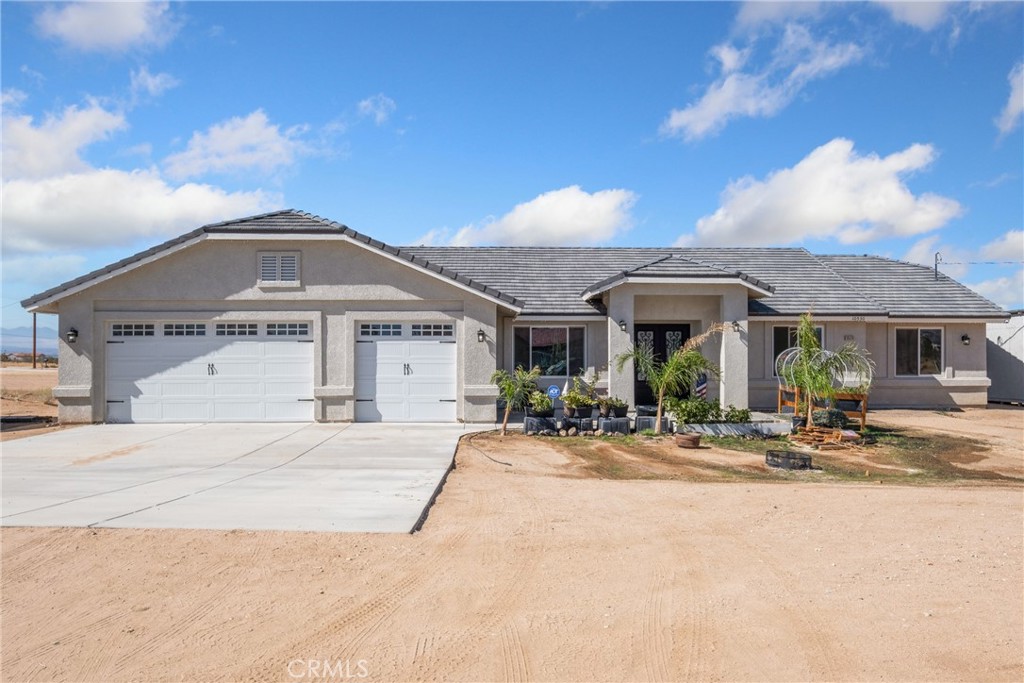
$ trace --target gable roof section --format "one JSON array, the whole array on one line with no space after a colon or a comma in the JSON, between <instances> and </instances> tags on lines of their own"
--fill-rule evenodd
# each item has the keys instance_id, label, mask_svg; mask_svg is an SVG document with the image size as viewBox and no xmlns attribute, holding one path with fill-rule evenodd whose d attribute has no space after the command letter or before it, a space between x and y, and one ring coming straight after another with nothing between
<instances>
[{"instance_id":1,"label":"gable roof section","mask_svg":"<svg viewBox=\"0 0 1024 683\"><path fill-rule=\"evenodd\" d=\"M876 256L838 255L825 255L818 257L825 265L868 298L876 302L894 318L914 318L949 317L941 311L955 310L958 317L987 319L1005 317L1007 312L955 280L940 272L937 277L934 268Z\"/></svg>"},{"instance_id":2,"label":"gable roof section","mask_svg":"<svg viewBox=\"0 0 1024 683\"><path fill-rule=\"evenodd\" d=\"M452 281L463 288L471 290L504 306L519 311L524 303L515 298L440 265L434 264L421 257L371 238L341 224L304 212L290 209L207 225L28 298L21 302L22 307L33 309L49 304L108 278L135 268L172 253L214 234L274 234L286 239L291 235L330 235L341 236L399 262L404 262L433 276Z\"/></svg>"},{"instance_id":3,"label":"gable roof section","mask_svg":"<svg viewBox=\"0 0 1024 683\"><path fill-rule=\"evenodd\" d=\"M590 286L581 294L584 299L589 299L621 284L632 281L645 281L649 282L679 280L693 281L706 280L717 282L724 280L737 280L762 295L769 295L775 290L772 286L740 271L720 267L716 265L697 262L678 254L668 254L631 269L622 271Z\"/></svg>"}]
</instances>

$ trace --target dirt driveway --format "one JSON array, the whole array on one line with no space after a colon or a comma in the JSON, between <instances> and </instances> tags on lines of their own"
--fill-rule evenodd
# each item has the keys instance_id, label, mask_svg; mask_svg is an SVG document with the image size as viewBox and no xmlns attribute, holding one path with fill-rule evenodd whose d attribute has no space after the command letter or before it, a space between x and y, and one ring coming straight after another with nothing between
<instances>
[{"instance_id":1,"label":"dirt driveway","mask_svg":"<svg viewBox=\"0 0 1024 683\"><path fill-rule=\"evenodd\" d=\"M719 483L603 480L577 477L578 463L534 440L482 436L460 447L457 465L421 533L408 535L41 529L2 530L3 680L27 680L346 680L365 672L365 680L903 680L1020 680L1024 675L1024 495L1020 486L897 487L883 484Z\"/></svg>"}]
</instances>

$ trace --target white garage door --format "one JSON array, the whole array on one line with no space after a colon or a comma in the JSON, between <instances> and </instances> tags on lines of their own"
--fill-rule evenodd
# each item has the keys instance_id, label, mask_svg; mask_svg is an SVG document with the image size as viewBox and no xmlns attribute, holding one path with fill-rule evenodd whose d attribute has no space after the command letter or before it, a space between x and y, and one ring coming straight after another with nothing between
<instances>
[{"instance_id":1,"label":"white garage door","mask_svg":"<svg viewBox=\"0 0 1024 683\"><path fill-rule=\"evenodd\" d=\"M304 421L313 421L313 343L309 323L283 323L126 322L109 324L106 348L107 422Z\"/></svg>"},{"instance_id":2,"label":"white garage door","mask_svg":"<svg viewBox=\"0 0 1024 683\"><path fill-rule=\"evenodd\" d=\"M456 418L456 348L453 323L364 323L360 325L355 347L356 385L355 420L363 422L454 422Z\"/></svg>"}]
</instances>

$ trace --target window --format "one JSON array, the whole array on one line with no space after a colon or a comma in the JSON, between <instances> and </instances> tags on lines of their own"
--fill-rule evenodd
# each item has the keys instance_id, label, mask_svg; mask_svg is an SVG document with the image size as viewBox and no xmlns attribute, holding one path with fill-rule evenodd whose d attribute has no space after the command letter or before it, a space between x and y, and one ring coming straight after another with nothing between
<instances>
[{"instance_id":1,"label":"window","mask_svg":"<svg viewBox=\"0 0 1024 683\"><path fill-rule=\"evenodd\" d=\"M541 367L541 376L569 376L579 374L584 368L585 327L516 327L514 333L514 364L527 369L537 366Z\"/></svg>"},{"instance_id":2,"label":"window","mask_svg":"<svg viewBox=\"0 0 1024 683\"><path fill-rule=\"evenodd\" d=\"M360 325L360 336L385 337L402 336L402 324L398 323L364 323Z\"/></svg>"},{"instance_id":3,"label":"window","mask_svg":"<svg viewBox=\"0 0 1024 683\"><path fill-rule=\"evenodd\" d=\"M773 343L772 360L773 376L777 376L777 362L780 354L787 349L797 346L797 327L793 326L773 326ZM820 345L823 347L823 327L819 326L815 326L815 334Z\"/></svg>"},{"instance_id":4,"label":"window","mask_svg":"<svg viewBox=\"0 0 1024 683\"><path fill-rule=\"evenodd\" d=\"M258 323L217 323L215 329L216 336L256 336L258 333Z\"/></svg>"},{"instance_id":5,"label":"window","mask_svg":"<svg viewBox=\"0 0 1024 683\"><path fill-rule=\"evenodd\" d=\"M201 323L165 323L163 332L164 336L205 336L206 332L206 325Z\"/></svg>"},{"instance_id":6,"label":"window","mask_svg":"<svg viewBox=\"0 0 1024 683\"><path fill-rule=\"evenodd\" d=\"M267 336L309 336L309 324L304 322L302 323L267 323Z\"/></svg>"},{"instance_id":7,"label":"window","mask_svg":"<svg viewBox=\"0 0 1024 683\"><path fill-rule=\"evenodd\" d=\"M112 336L117 337L147 336L151 337L155 335L155 325L150 323L114 323L112 326Z\"/></svg>"},{"instance_id":8,"label":"window","mask_svg":"<svg viewBox=\"0 0 1024 683\"><path fill-rule=\"evenodd\" d=\"M906 376L929 375L937 375L943 372L942 352L942 342L943 332L941 328L903 328L896 330L896 374Z\"/></svg>"},{"instance_id":9,"label":"window","mask_svg":"<svg viewBox=\"0 0 1024 683\"><path fill-rule=\"evenodd\" d=\"M299 252L259 252L258 257L258 279L259 283L282 284L299 284Z\"/></svg>"},{"instance_id":10,"label":"window","mask_svg":"<svg viewBox=\"0 0 1024 683\"><path fill-rule=\"evenodd\" d=\"M417 324L415 323L411 325L411 336L416 337L451 337L454 335L453 324Z\"/></svg>"}]
</instances>

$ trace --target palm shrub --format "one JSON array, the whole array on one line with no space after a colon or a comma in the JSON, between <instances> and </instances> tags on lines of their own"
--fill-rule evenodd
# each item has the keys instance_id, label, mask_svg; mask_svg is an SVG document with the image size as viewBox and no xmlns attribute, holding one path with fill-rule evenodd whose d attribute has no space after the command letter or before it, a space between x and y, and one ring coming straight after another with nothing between
<instances>
[{"instance_id":1,"label":"palm shrub","mask_svg":"<svg viewBox=\"0 0 1024 683\"><path fill-rule=\"evenodd\" d=\"M802 315L797 330L797 346L780 356L778 373L788 386L798 387L802 393L801 407L806 405L808 427L814 424L814 406L816 402L831 401L841 382L852 375L865 390L870 384L873 368L873 364L867 351L859 348L851 341L834 351L823 350L818 340L812 315L808 312Z\"/></svg>"},{"instance_id":2,"label":"palm shrub","mask_svg":"<svg viewBox=\"0 0 1024 683\"><path fill-rule=\"evenodd\" d=\"M495 371L491 377L491 383L497 386L501 397L505 403L505 410L500 435L505 436L507 432L507 426L512 410L523 408L529 400L533 392L537 390L536 381L540 377L541 369L536 366L528 372L519 366L511 373L503 369Z\"/></svg>"},{"instance_id":3,"label":"palm shrub","mask_svg":"<svg viewBox=\"0 0 1024 683\"><path fill-rule=\"evenodd\" d=\"M718 366L700 354L700 347L715 334L722 332L723 326L719 323L714 323L704 332L687 340L681 347L671 354L663 361L659 359L650 344L641 344L615 357L616 370L620 372L629 361L646 376L648 384L657 398L655 433L660 434L665 399L693 387L700 376L718 377L720 373Z\"/></svg>"}]
</instances>

